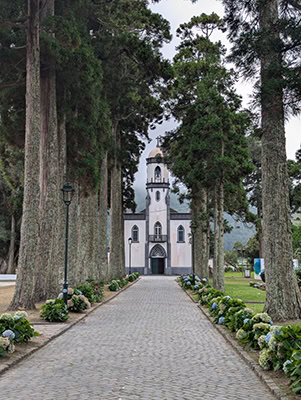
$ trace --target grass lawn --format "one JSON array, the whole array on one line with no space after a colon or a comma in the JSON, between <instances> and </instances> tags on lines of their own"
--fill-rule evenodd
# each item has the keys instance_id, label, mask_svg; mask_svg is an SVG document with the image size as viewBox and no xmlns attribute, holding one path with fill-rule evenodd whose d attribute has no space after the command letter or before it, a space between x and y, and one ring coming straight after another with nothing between
<instances>
[{"instance_id":1,"label":"grass lawn","mask_svg":"<svg viewBox=\"0 0 301 400\"><path fill-rule=\"evenodd\" d=\"M244 278L242 272L229 272L225 274L225 293L233 298L237 298L240 299L246 303L247 307L252 309L255 313L262 312L264 305L266 297L265 291L251 287L249 283L252 279L248 278ZM252 277L255 275L252 271Z\"/></svg>"}]
</instances>

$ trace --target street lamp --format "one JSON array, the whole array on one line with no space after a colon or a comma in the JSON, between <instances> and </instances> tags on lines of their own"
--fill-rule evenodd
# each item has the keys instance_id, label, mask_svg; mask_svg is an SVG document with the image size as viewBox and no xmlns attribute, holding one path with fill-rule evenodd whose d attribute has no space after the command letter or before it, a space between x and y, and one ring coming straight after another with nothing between
<instances>
[{"instance_id":1,"label":"street lamp","mask_svg":"<svg viewBox=\"0 0 301 400\"><path fill-rule=\"evenodd\" d=\"M196 228L194 224L192 222L191 226L191 230L192 246L192 253L191 257L192 263L192 267L193 279L192 284L194 287L195 283L195 236L194 238L195 232L195 228Z\"/></svg>"},{"instance_id":2,"label":"street lamp","mask_svg":"<svg viewBox=\"0 0 301 400\"><path fill-rule=\"evenodd\" d=\"M63 294L63 299L65 304L67 305L68 293L67 267L68 263L68 245L69 223L69 207L71 203L74 192L74 190L71 184L72 183L65 183L61 189L63 197L63 200L66 206L66 217L65 238L65 258L64 273Z\"/></svg>"},{"instance_id":3,"label":"street lamp","mask_svg":"<svg viewBox=\"0 0 301 400\"><path fill-rule=\"evenodd\" d=\"M129 275L131 275L131 252L132 238L130 238L132 237L128 238L129 250Z\"/></svg>"}]
</instances>

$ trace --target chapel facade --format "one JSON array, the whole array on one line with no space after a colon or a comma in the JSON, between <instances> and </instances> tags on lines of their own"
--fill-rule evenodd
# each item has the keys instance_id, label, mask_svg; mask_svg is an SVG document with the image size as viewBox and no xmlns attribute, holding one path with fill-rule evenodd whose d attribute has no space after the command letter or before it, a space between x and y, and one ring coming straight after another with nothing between
<instances>
[{"instance_id":1,"label":"chapel facade","mask_svg":"<svg viewBox=\"0 0 301 400\"><path fill-rule=\"evenodd\" d=\"M146 207L139 213L124 213L124 231L126 272L138 272L143 275L155 275L159 274L172 275L186 274L192 272L191 255L190 232L191 214L178 212L170 207L170 193L169 172L167 166L163 160L163 156L161 148L157 147L150 152L146 160L147 168L146 197Z\"/></svg>"}]
</instances>

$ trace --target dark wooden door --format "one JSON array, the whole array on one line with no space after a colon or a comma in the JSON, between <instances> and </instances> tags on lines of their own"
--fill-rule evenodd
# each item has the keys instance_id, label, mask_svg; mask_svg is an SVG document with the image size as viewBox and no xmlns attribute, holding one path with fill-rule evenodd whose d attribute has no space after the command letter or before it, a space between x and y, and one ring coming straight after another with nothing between
<instances>
[{"instance_id":1,"label":"dark wooden door","mask_svg":"<svg viewBox=\"0 0 301 400\"><path fill-rule=\"evenodd\" d=\"M165 260L164 258L159 258L158 261L158 274L164 274L164 270Z\"/></svg>"},{"instance_id":2,"label":"dark wooden door","mask_svg":"<svg viewBox=\"0 0 301 400\"><path fill-rule=\"evenodd\" d=\"M159 258L152 258L151 261L152 273L153 275L157 275L158 273L158 264Z\"/></svg>"}]
</instances>

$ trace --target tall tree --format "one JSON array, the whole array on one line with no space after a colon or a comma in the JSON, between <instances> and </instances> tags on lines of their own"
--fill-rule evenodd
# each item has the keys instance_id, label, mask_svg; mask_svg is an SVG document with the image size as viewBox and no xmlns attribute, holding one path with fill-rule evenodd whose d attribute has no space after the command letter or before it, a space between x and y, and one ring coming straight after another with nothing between
<instances>
[{"instance_id":1,"label":"tall tree","mask_svg":"<svg viewBox=\"0 0 301 400\"><path fill-rule=\"evenodd\" d=\"M298 74L300 63L299 51L301 46L300 35L300 7L296 1L258 0L247 1L229 0L223 0L226 10L226 19L229 29L229 37L233 44L232 59L240 69L245 77L254 77L258 71L260 75L259 91L258 95L261 109L262 147L262 188L264 253L267 291L267 299L264 310L269 313L274 320L295 319L301 317L301 300L300 293L292 266L292 252L291 227L289 209L287 165L285 147L285 111L296 113L300 110L300 81ZM288 107L284 107L288 99Z\"/></svg>"},{"instance_id":2,"label":"tall tree","mask_svg":"<svg viewBox=\"0 0 301 400\"><path fill-rule=\"evenodd\" d=\"M18 273L15 292L10 307L16 309L20 307L31 308L35 308L34 299L34 278L36 255L36 243L38 239L39 225L39 171L40 149L40 19L39 0L28 0L27 42L26 87L26 118L25 141L25 164L23 213L21 231L21 240L19 258Z\"/></svg>"},{"instance_id":3,"label":"tall tree","mask_svg":"<svg viewBox=\"0 0 301 400\"><path fill-rule=\"evenodd\" d=\"M179 127L168 135L165 145L168 161L174 175L187 186L192 203L193 222L199 231L196 235L198 249L195 255L197 268L202 277L208 277L208 251L207 247L208 239L208 222L212 212L207 208L208 200L208 193L215 193L215 203L216 249L215 253L217 263L215 284L219 289L223 289L224 255L223 235L224 231L224 191L226 184L234 183L234 176L237 183L245 171L246 143L244 137L247 118L245 114L239 112L240 100L233 89L234 81L233 74L225 69L223 62L224 50L220 43L213 43L210 39L210 35L215 28L223 29L223 24L220 18L215 14L208 16L203 14L199 17L194 17L189 23L181 25L177 32L182 36L182 42L178 48L178 52L174 59L174 67L175 75L171 87L171 99L170 104L173 114L180 122ZM196 30L200 31L202 35L196 34Z\"/></svg>"}]
</instances>

